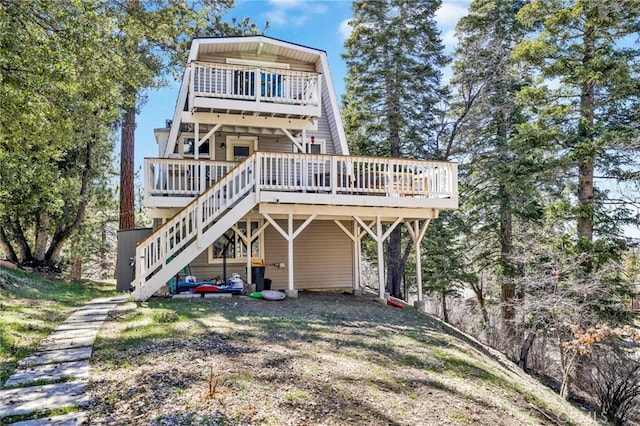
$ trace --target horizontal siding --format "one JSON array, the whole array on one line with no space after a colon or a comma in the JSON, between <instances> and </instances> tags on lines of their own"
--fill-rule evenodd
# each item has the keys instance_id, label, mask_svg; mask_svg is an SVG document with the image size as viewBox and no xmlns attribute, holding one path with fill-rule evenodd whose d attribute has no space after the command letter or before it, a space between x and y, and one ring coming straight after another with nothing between
<instances>
[{"instance_id":1,"label":"horizontal siding","mask_svg":"<svg viewBox=\"0 0 640 426\"><path fill-rule=\"evenodd\" d=\"M353 282L353 243L336 224L331 221L314 221L294 240L294 286L296 290L313 289L352 288ZM268 226L265 231L265 277L272 280L272 289L287 290L288 274L287 243L273 226ZM209 265L207 249L190 264L191 272L199 281L206 280L222 275L222 265ZM241 263L229 262L227 266L227 276L238 272L246 281L246 262ZM273 264L284 263L287 267L282 270ZM286 221L276 221L282 228L286 229ZM294 221L294 228L300 227L301 221Z\"/></svg>"},{"instance_id":2,"label":"horizontal siding","mask_svg":"<svg viewBox=\"0 0 640 426\"><path fill-rule=\"evenodd\" d=\"M351 288L353 281L353 247L352 242L337 225L331 221L314 221L294 240L294 286L296 290L311 289ZM279 289L286 289L288 279L287 241L271 226L265 230L265 262L267 267L265 276L273 280L272 288ZM276 263L285 263L287 268L280 269L272 265ZM286 231L286 221L276 221ZM301 221L294 221L294 228L300 227Z\"/></svg>"}]
</instances>

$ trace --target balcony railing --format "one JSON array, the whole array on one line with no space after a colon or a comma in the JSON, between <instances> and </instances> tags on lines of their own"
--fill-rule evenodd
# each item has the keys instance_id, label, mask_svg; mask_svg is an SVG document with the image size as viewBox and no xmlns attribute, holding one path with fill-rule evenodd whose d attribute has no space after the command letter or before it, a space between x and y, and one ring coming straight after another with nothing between
<instances>
[{"instance_id":1,"label":"balcony railing","mask_svg":"<svg viewBox=\"0 0 640 426\"><path fill-rule=\"evenodd\" d=\"M255 157L256 165L255 188L260 191L290 192L395 197L430 198L442 198L457 199L457 163L391 158L268 152L257 152ZM145 159L145 192L147 197L156 198L154 205L160 205L169 197L196 197L221 178L237 164L232 162L201 160Z\"/></svg>"},{"instance_id":2,"label":"balcony railing","mask_svg":"<svg viewBox=\"0 0 640 426\"><path fill-rule=\"evenodd\" d=\"M213 63L192 62L191 67L191 95L197 97L241 100L246 101L267 102L279 104L307 106L318 106L320 97L320 74L306 72Z\"/></svg>"},{"instance_id":3,"label":"balcony railing","mask_svg":"<svg viewBox=\"0 0 640 426\"><path fill-rule=\"evenodd\" d=\"M146 158L144 162L145 184L145 196L178 196L195 197L229 172L238 163L223 161L195 160L160 158Z\"/></svg>"}]
</instances>

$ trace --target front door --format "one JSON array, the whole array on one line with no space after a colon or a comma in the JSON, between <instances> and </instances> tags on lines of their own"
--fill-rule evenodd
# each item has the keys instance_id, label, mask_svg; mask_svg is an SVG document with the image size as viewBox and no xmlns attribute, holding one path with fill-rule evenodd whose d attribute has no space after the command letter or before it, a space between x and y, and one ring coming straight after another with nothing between
<instances>
[{"instance_id":1,"label":"front door","mask_svg":"<svg viewBox=\"0 0 640 426\"><path fill-rule=\"evenodd\" d=\"M227 150L226 156L226 160L229 161L239 162L243 161L252 154L257 147L257 138L253 137L229 137L226 144Z\"/></svg>"}]
</instances>

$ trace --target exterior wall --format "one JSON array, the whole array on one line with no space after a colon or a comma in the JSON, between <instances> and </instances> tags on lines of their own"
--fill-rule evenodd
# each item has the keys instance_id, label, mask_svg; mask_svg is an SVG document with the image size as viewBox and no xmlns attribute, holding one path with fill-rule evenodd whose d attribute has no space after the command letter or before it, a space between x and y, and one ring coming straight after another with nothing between
<instances>
[{"instance_id":1,"label":"exterior wall","mask_svg":"<svg viewBox=\"0 0 640 426\"><path fill-rule=\"evenodd\" d=\"M311 289L353 288L353 243L333 221L314 221L294 240L294 285L296 290ZM272 289L286 289L288 277L287 241L270 225L264 230L265 246L265 277L272 280ZM200 281L206 280L222 275L222 265L213 265L208 263L208 250L206 250L191 263L191 272ZM232 273L237 273L246 280L246 260L240 263L232 262L227 262L227 276L230 277ZM286 231L286 221L276 221ZM281 269L273 264L285 263L286 268ZM302 221L294 221L294 228L299 227Z\"/></svg>"}]
</instances>

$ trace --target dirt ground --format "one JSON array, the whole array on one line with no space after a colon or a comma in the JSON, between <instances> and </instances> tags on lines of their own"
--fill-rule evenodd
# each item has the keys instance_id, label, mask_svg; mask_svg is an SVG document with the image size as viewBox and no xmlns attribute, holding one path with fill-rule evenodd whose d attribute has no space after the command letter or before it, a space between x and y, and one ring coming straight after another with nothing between
<instances>
[{"instance_id":1,"label":"dirt ground","mask_svg":"<svg viewBox=\"0 0 640 426\"><path fill-rule=\"evenodd\" d=\"M158 300L138 306L132 303L122 305L104 326L95 347L91 385L92 393L91 424L104 425L452 425L594 424L587 414L567 404L549 390L521 372L508 361L436 320L413 310L385 306L374 299L340 294L301 294L298 299L270 302L241 296L225 299Z\"/></svg>"}]
</instances>

